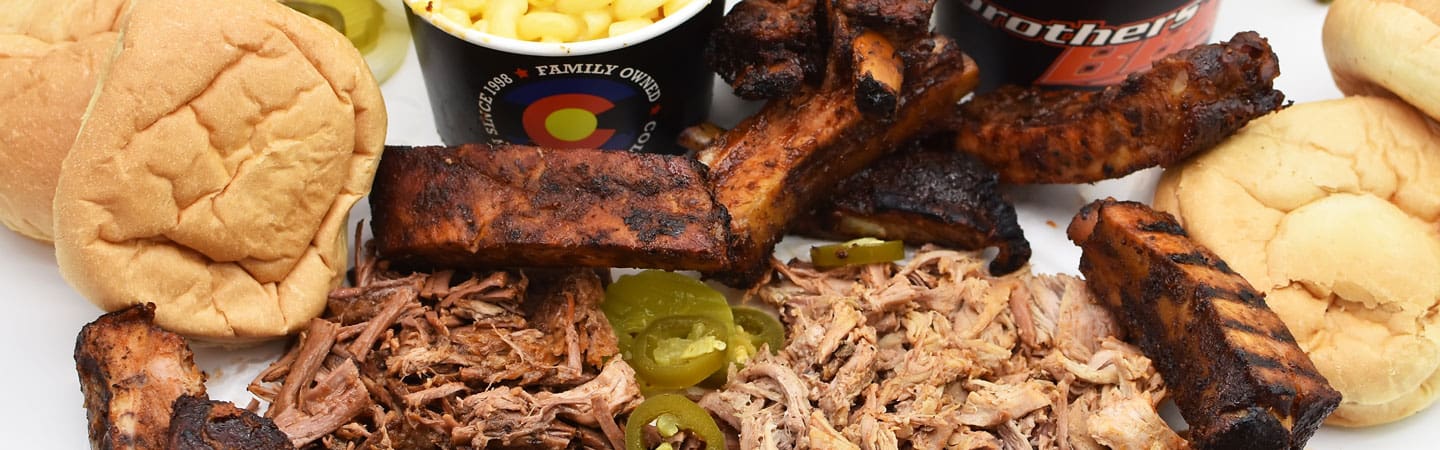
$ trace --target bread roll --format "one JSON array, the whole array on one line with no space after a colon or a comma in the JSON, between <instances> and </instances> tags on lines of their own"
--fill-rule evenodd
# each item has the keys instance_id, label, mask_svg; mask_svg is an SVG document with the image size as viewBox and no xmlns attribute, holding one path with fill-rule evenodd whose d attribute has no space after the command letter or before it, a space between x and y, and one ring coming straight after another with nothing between
<instances>
[{"instance_id":1,"label":"bread roll","mask_svg":"<svg viewBox=\"0 0 1440 450\"><path fill-rule=\"evenodd\" d=\"M62 275L79 292L108 311L147 301L157 303L157 324L190 337L230 342L255 340L291 334L323 310L328 291L337 286L347 265L344 229L351 206L368 192L384 139L387 118L378 87L358 51L337 31L271 0L146 0L135 2L122 34L121 50L103 78L93 106L63 164L55 196L56 253Z\"/></svg>"},{"instance_id":2,"label":"bread roll","mask_svg":"<svg viewBox=\"0 0 1440 450\"><path fill-rule=\"evenodd\" d=\"M1344 426L1368 426L1399 420L1431 405L1440 386L1440 315L1431 313L1440 301L1440 132L1411 107L1394 100L1366 97L1296 105L1258 120L1211 151L1164 173L1155 196L1155 206L1176 216L1195 239L1218 254L1258 289L1267 291L1267 303L1281 317L1322 374L1343 394L1343 402L1326 423Z\"/></svg>"},{"instance_id":3,"label":"bread roll","mask_svg":"<svg viewBox=\"0 0 1440 450\"><path fill-rule=\"evenodd\" d=\"M1335 0L1329 10L1323 29L1324 50L1336 83L1342 92L1352 95L1388 96L1403 99L1436 119L1440 119L1440 49L1440 41L1434 38L1440 34L1440 1L1386 0Z\"/></svg>"},{"instance_id":4,"label":"bread roll","mask_svg":"<svg viewBox=\"0 0 1440 450\"><path fill-rule=\"evenodd\" d=\"M127 0L0 0L0 82L0 224L30 238L45 241L52 241L52 199L62 161L72 144L102 65L109 57L117 41L119 21Z\"/></svg>"}]
</instances>

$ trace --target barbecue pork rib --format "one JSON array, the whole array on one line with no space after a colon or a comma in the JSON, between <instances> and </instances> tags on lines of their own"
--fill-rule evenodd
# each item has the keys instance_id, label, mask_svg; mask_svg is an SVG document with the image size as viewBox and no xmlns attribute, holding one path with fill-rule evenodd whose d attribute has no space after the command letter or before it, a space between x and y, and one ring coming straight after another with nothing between
<instances>
[{"instance_id":1,"label":"barbecue pork rib","mask_svg":"<svg viewBox=\"0 0 1440 450\"><path fill-rule=\"evenodd\" d=\"M1000 173L1003 183L1083 183L1118 177L1149 167L1169 165L1218 143L1251 120L1280 108L1285 96L1271 85L1279 73L1278 61L1265 39L1253 32L1241 32L1226 42L1190 48L1157 61L1149 71L1130 75L1123 83L1101 91L1047 90L1009 86L979 96L963 105L959 115L957 149L977 156Z\"/></svg>"},{"instance_id":2,"label":"barbecue pork rib","mask_svg":"<svg viewBox=\"0 0 1440 450\"><path fill-rule=\"evenodd\" d=\"M174 401L170 425L169 444L163 448L170 450L286 450L295 448L286 435L281 432L272 421L248 411L237 408L229 402L213 401L200 396L184 395Z\"/></svg>"},{"instance_id":3,"label":"barbecue pork rib","mask_svg":"<svg viewBox=\"0 0 1440 450\"><path fill-rule=\"evenodd\" d=\"M1263 297L1213 253L1190 240L1174 218L1138 203L1100 200L1083 207L1068 229L1069 237L1082 248L1080 268L1096 297L1121 319L1145 354L1154 360L1190 429L1187 437L1200 449L1301 449L1321 423L1339 404L1341 397L1316 370L1279 317L1266 306Z\"/></svg>"},{"instance_id":4,"label":"barbecue pork rib","mask_svg":"<svg viewBox=\"0 0 1440 450\"><path fill-rule=\"evenodd\" d=\"M169 434L173 402L182 395L205 395L205 376L194 364L193 355L182 337L159 327L153 323L155 305L146 303L104 315L82 328L78 336L74 356L87 411L91 447L97 449L165 449Z\"/></svg>"},{"instance_id":5,"label":"barbecue pork rib","mask_svg":"<svg viewBox=\"0 0 1440 450\"><path fill-rule=\"evenodd\" d=\"M704 167L689 157L584 149L552 150L526 146L472 144L459 147L390 148L379 166L370 200L375 240L379 254L398 264L426 267L476 268L521 266L538 267L626 267L715 271L724 268L729 217L710 192Z\"/></svg>"},{"instance_id":6,"label":"barbecue pork rib","mask_svg":"<svg viewBox=\"0 0 1440 450\"><path fill-rule=\"evenodd\" d=\"M833 188L842 179L855 173L939 118L952 113L954 103L973 89L978 80L978 70L950 39L936 36L921 42L929 57L908 67L899 107L893 121L875 120L864 115L854 101L855 86L846 80L831 80L819 88L805 88L794 95L770 101L762 110L715 139L711 146L696 155L709 167L716 200L730 213L730 257L732 266L722 273L710 270L708 274L735 286L753 285L766 271L773 247L783 236L790 221Z\"/></svg>"},{"instance_id":7,"label":"barbecue pork rib","mask_svg":"<svg viewBox=\"0 0 1440 450\"><path fill-rule=\"evenodd\" d=\"M810 213L797 219L793 227L796 233L827 239L843 240L871 237L915 243L928 243L959 250L977 250L992 246L1000 251L989 267L990 274L997 276L1016 271L1030 259L1031 247L1018 223L1014 207L998 190L998 175L970 155L951 151L930 149L918 142L882 158L860 172L840 182L830 198L817 205Z\"/></svg>"}]
</instances>

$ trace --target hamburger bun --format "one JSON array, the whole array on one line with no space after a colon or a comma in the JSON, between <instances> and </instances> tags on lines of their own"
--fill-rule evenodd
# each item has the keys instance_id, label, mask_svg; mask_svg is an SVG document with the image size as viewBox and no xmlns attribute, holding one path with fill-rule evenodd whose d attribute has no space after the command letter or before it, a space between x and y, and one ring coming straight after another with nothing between
<instances>
[{"instance_id":1,"label":"hamburger bun","mask_svg":"<svg viewBox=\"0 0 1440 450\"><path fill-rule=\"evenodd\" d=\"M1440 386L1440 315L1432 314L1440 302L1440 129L1407 104L1383 98L1351 97L1345 99L1298 105L1255 121L1216 148L1164 173L1155 195L1155 206L1177 217L1194 239L1213 250L1258 289L1267 292L1267 304L1281 317L1322 374L1343 396L1343 402L1326 423L1343 426L1368 426L1399 420L1431 405Z\"/></svg>"},{"instance_id":2,"label":"hamburger bun","mask_svg":"<svg viewBox=\"0 0 1440 450\"><path fill-rule=\"evenodd\" d=\"M1435 118L1440 119L1440 69L1440 42L1433 37L1440 34L1440 2L1397 0L1335 0L1330 7L1323 29L1324 50L1335 81L1340 90L1349 95L1387 96L1401 98Z\"/></svg>"},{"instance_id":3,"label":"hamburger bun","mask_svg":"<svg viewBox=\"0 0 1440 450\"><path fill-rule=\"evenodd\" d=\"M47 242L52 240L52 200L62 161L73 142L102 64L108 61L117 41L119 21L127 0L0 0L0 65L0 224L28 237Z\"/></svg>"},{"instance_id":4,"label":"hamburger bun","mask_svg":"<svg viewBox=\"0 0 1440 450\"><path fill-rule=\"evenodd\" d=\"M287 335L323 311L328 291L340 283L346 264L345 228L350 207L368 192L384 141L386 117L378 86L357 50L339 32L271 0L147 0L136 2L122 30L121 48L100 84L96 97L62 169L55 195L56 254L62 275L75 289L102 308L112 311L143 302L155 302L157 324L190 337L226 342L250 341Z\"/></svg>"}]
</instances>

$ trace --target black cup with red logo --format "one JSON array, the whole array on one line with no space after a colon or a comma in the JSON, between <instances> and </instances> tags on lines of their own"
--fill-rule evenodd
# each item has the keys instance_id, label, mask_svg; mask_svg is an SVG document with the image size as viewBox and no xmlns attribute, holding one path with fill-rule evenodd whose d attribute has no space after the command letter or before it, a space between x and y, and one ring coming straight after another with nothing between
<instances>
[{"instance_id":1,"label":"black cup with red logo","mask_svg":"<svg viewBox=\"0 0 1440 450\"><path fill-rule=\"evenodd\" d=\"M936 24L939 31L953 37L978 64L981 75L980 93L1007 84L1034 85L1080 88L1099 88L1123 81L1126 75L1149 68L1155 60L1183 49L1207 43L1214 25L1220 0L940 0L936 7Z\"/></svg>"},{"instance_id":2,"label":"black cup with red logo","mask_svg":"<svg viewBox=\"0 0 1440 450\"><path fill-rule=\"evenodd\" d=\"M446 146L479 142L524 144L552 148L596 148L677 154L684 150L675 142L680 130L703 121L711 105L713 73L703 60L703 46L711 30L718 24L724 7L724 0L694 0L675 15L638 30L615 37L564 44L529 42L500 38L453 26L439 15L419 14L407 8L407 13L438 131Z\"/></svg>"}]
</instances>

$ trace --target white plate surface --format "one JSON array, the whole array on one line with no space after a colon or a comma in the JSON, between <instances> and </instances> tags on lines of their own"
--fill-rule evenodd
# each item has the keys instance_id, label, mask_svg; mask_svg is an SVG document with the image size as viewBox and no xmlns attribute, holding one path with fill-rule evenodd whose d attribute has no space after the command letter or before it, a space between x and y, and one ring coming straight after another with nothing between
<instances>
[{"instance_id":1,"label":"white plate surface","mask_svg":"<svg viewBox=\"0 0 1440 450\"><path fill-rule=\"evenodd\" d=\"M1 449L79 449L87 447L85 415L72 356L75 335L82 326L102 313L69 288L57 272L52 248L0 229L0 286L4 286L6 312L0 314L0 398L8 405L0 410ZM1280 57L1282 74L1276 84L1292 101L1303 102L1340 97L1324 61L1319 35L1326 8L1312 0L1223 1L1214 37L1221 40L1243 30L1256 30L1268 38ZM1080 251L1063 236L1063 228L1077 209L1089 199L1106 196L1148 201L1159 172L1153 170L1093 186L1049 186L1011 190L1020 212L1020 221L1036 252L1031 262L1035 271L1075 273ZM390 118L388 143L398 145L432 145L438 142L417 61L412 50L403 68L382 87ZM1432 408L1405 420L1385 426L1356 430L1324 427L1309 445L1312 449L1432 448L1440 439L1440 409ZM209 374L211 396L245 405L252 399L243 386L281 350L279 343L245 350L197 349L199 363ZM731 124L756 106L735 100L720 83L713 119L722 124ZM352 222L370 215L363 202L352 214ZM797 241L780 251L804 250Z\"/></svg>"}]
</instances>

